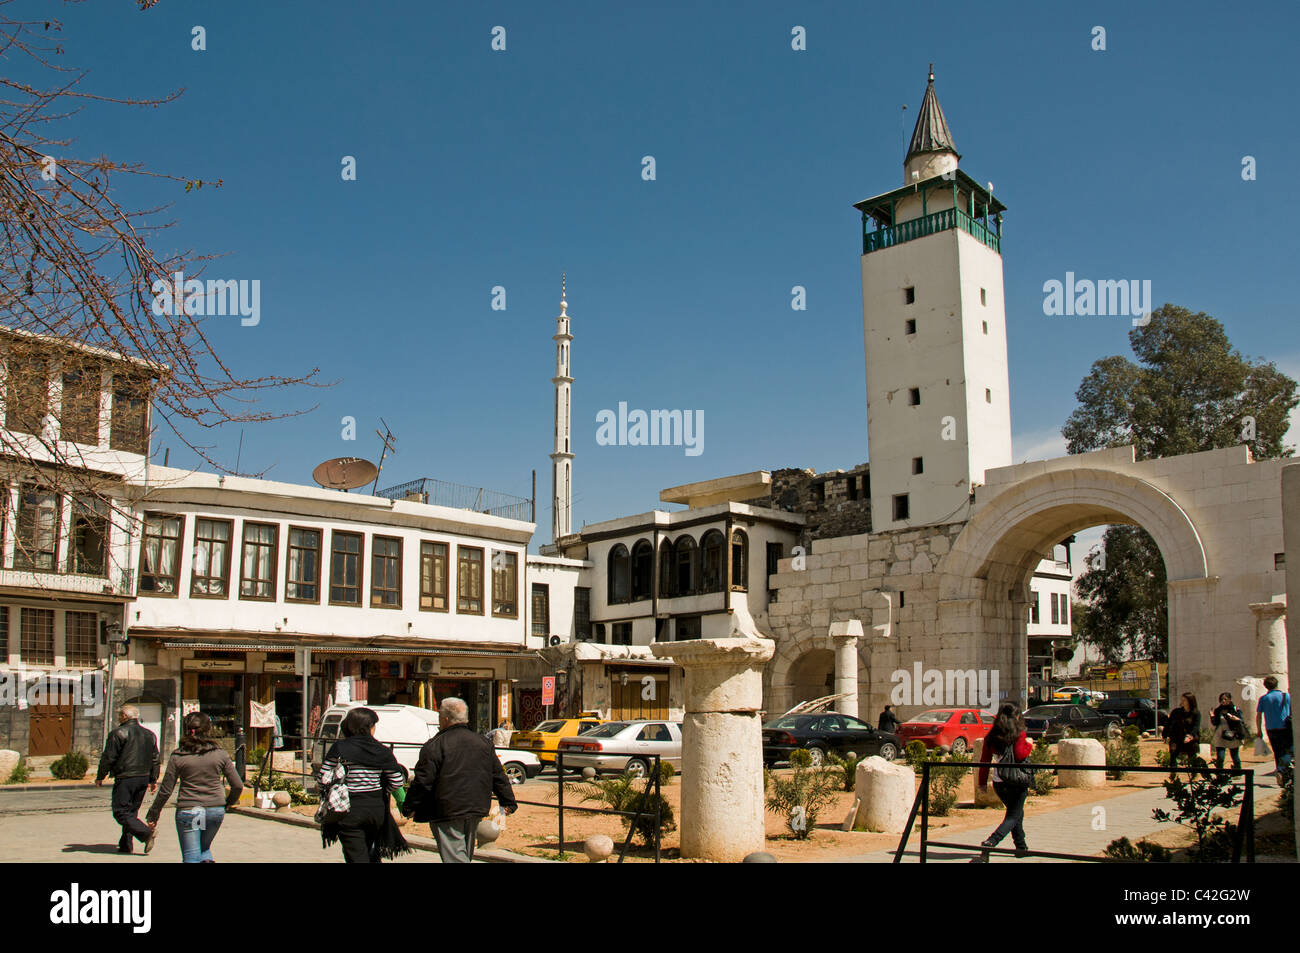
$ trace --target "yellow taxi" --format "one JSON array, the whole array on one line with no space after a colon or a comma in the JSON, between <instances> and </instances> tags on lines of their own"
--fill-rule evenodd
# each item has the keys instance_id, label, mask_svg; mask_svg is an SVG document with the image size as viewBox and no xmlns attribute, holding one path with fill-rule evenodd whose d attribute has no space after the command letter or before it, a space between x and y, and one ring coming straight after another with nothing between
<instances>
[{"instance_id":1,"label":"yellow taxi","mask_svg":"<svg viewBox=\"0 0 1300 953\"><path fill-rule=\"evenodd\" d=\"M531 730L515 732L511 739L511 746L532 751L545 764L553 764L555 760L555 752L561 739L582 734L605 722L593 712L584 712L575 718L559 719L552 719L541 722Z\"/></svg>"}]
</instances>

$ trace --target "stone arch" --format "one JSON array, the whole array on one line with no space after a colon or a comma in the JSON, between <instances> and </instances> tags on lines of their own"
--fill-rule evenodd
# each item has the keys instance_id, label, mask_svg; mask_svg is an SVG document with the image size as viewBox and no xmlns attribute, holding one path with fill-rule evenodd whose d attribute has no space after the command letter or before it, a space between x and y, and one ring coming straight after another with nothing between
<instances>
[{"instance_id":1,"label":"stone arch","mask_svg":"<svg viewBox=\"0 0 1300 953\"><path fill-rule=\"evenodd\" d=\"M779 639L773 659L764 669L764 696L767 702L769 716L781 714L794 704L805 699L792 697L795 686L792 677L796 667L809 653L823 651L830 652L832 669L836 646L828 630L818 633L806 627L786 637ZM870 657L866 639L860 638L857 643L859 690L861 696L864 690L863 686L869 684L869 667ZM834 689L827 689L822 695L832 694Z\"/></svg>"},{"instance_id":2,"label":"stone arch","mask_svg":"<svg viewBox=\"0 0 1300 953\"><path fill-rule=\"evenodd\" d=\"M1050 546L1072 533L1100 524L1138 524L1154 538L1164 560L1169 586L1169 608L1171 685L1176 678L1176 643L1182 635L1193 634L1212 594L1209 561L1201 535L1183 507L1162 489L1129 474L1094 468L1082 467L1044 473L1010 486L982 506L954 540L951 549L939 563L938 645L955 661L963 654L968 665L1009 669L1012 683L1009 697L1024 699L1025 670L1024 606L1028 596L1028 582L1039 559Z\"/></svg>"}]
</instances>

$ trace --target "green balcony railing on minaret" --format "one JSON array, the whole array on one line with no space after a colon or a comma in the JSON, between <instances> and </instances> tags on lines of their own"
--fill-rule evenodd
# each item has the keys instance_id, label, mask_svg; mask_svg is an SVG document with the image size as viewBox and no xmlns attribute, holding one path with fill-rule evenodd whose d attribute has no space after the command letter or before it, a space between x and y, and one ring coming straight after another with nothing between
<instances>
[{"instance_id":1,"label":"green balcony railing on minaret","mask_svg":"<svg viewBox=\"0 0 1300 953\"><path fill-rule=\"evenodd\" d=\"M940 232L959 228L1000 254L1000 234L958 208L951 208L936 212L892 226L864 232L863 243L863 255Z\"/></svg>"}]
</instances>

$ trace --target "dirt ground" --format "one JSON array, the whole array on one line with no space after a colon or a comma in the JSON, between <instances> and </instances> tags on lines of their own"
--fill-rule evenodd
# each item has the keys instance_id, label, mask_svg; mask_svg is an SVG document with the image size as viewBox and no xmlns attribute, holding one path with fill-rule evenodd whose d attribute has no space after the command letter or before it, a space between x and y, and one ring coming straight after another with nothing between
<instances>
[{"instance_id":1,"label":"dirt ground","mask_svg":"<svg viewBox=\"0 0 1300 953\"><path fill-rule=\"evenodd\" d=\"M842 831L839 827L854 804L853 792L839 792L831 806L821 815L807 840L795 840L788 832L783 818L766 811L766 850L781 861L808 862L837 859L897 847L899 834ZM554 808L524 805L506 820L506 828L493 846L535 856L558 859L557 812ZM1046 796L1030 796L1025 814L1030 817L1159 786L1165 775L1151 772L1108 781L1103 790L1054 789ZM626 835L620 819L614 817L565 811L564 861L586 862L581 845L589 835L601 833L612 837L617 849ZM979 808L973 807L973 774L961 785L958 805L947 817L930 817L930 830L963 831L971 829L992 829L1002 817L997 807ZM555 782L535 780L515 789L519 799L555 804ZM662 860L680 863L678 835L676 831L663 835ZM680 779L676 778L662 789L676 816L680 818ZM1157 740L1142 742L1142 764L1153 765L1162 746ZM649 850L639 845L639 837L626 860L645 861L653 859ZM1265 815L1276 795L1257 792L1257 816ZM1182 831L1171 831L1160 839L1167 846L1183 846L1187 840ZM1271 759L1255 759L1248 750L1243 752L1244 765L1270 770ZM409 823L404 830L430 837L428 825ZM565 792L566 805L584 804L578 796ZM298 808L301 813L313 814L315 807Z\"/></svg>"}]
</instances>

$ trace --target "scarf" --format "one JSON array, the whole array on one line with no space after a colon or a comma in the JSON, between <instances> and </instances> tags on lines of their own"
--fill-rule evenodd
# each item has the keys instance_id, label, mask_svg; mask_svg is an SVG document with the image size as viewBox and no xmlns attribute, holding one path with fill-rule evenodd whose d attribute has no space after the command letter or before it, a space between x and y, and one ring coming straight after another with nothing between
<instances>
[{"instance_id":1,"label":"scarf","mask_svg":"<svg viewBox=\"0 0 1300 953\"><path fill-rule=\"evenodd\" d=\"M369 735L347 737L339 740L329 752L347 765L382 770L401 770L400 765L390 749ZM383 808L381 826L373 835L380 858L390 860L400 854L412 852L398 828L391 812L389 791L382 793ZM339 823L328 823L321 826L323 848L328 847L338 840Z\"/></svg>"}]
</instances>

